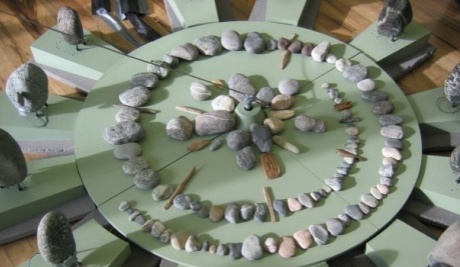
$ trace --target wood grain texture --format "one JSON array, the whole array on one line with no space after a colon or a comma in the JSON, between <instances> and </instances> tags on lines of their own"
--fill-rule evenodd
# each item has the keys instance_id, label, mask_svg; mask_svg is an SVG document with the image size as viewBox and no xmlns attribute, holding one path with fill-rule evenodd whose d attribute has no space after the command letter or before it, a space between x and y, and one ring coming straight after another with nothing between
<instances>
[{"instance_id":1,"label":"wood grain texture","mask_svg":"<svg viewBox=\"0 0 460 267\"><path fill-rule=\"evenodd\" d=\"M58 9L66 4L78 12L82 21L83 27L110 43L115 43L127 53L135 48L120 38L101 20L91 14L91 0L1 0L0 5L0 10L15 14L11 16L0 13L0 86L2 90L10 73L21 64L30 61L32 57L29 47L46 29L19 19L20 16L50 27L56 25L56 14ZM414 13L414 20L433 32L429 42L438 48L434 56L408 75L401 79L398 84L406 94L410 94L442 86L447 75L460 60L460 8L456 5L454 0L411 0ZM343 41L348 41L367 28L378 17L384 1L374 0L321 0L318 14L314 29ZM0 266L4 267L17 266L27 261L37 250L35 236L0 246ZM150 13L145 21L162 34L169 34L171 30L162 0L149 0ZM230 0L236 20L247 20L255 0ZM72 88L50 78L49 90L53 94L76 96L80 94ZM130 24L123 22L132 34L137 34ZM28 159L36 158L29 155Z\"/></svg>"}]
</instances>

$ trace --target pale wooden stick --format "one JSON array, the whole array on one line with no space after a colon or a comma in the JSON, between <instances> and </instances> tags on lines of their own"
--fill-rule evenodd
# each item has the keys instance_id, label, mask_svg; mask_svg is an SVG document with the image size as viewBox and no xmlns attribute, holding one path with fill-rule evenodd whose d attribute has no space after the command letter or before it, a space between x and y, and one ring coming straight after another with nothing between
<instances>
[{"instance_id":1,"label":"pale wooden stick","mask_svg":"<svg viewBox=\"0 0 460 267\"><path fill-rule=\"evenodd\" d=\"M273 202L270 195L268 191L268 187L263 187L263 193L265 200L265 201L267 205L270 216L271 222L276 222L276 217L275 212L273 206Z\"/></svg>"},{"instance_id":2,"label":"pale wooden stick","mask_svg":"<svg viewBox=\"0 0 460 267\"><path fill-rule=\"evenodd\" d=\"M196 167L195 165L186 177L178 186L170 197L169 197L164 206L164 209L167 210L170 208L173 202L173 199L185 189L185 187L189 181L190 181L194 174L196 169Z\"/></svg>"},{"instance_id":3,"label":"pale wooden stick","mask_svg":"<svg viewBox=\"0 0 460 267\"><path fill-rule=\"evenodd\" d=\"M195 108L184 106L176 106L176 110L182 111L195 115L200 115L206 112L203 111Z\"/></svg>"}]
</instances>

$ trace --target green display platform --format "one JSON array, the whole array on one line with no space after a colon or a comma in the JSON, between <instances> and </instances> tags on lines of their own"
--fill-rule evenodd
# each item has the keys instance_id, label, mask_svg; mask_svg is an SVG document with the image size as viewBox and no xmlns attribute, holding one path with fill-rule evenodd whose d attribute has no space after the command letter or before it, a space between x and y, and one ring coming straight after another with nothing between
<instances>
[{"instance_id":1,"label":"green display platform","mask_svg":"<svg viewBox=\"0 0 460 267\"><path fill-rule=\"evenodd\" d=\"M380 36L377 33L377 22L375 22L362 32L349 43L351 45L360 50L376 62L381 66L387 66L403 60L408 56L422 49L428 45L428 41L430 34L428 30L413 20L405 29L403 33L396 41L392 42L390 37Z\"/></svg>"},{"instance_id":2,"label":"green display platform","mask_svg":"<svg viewBox=\"0 0 460 267\"><path fill-rule=\"evenodd\" d=\"M29 176L20 184L28 188L20 192L15 185L7 189L0 189L0 225L0 229L2 229L15 224L42 212L62 204L83 195L85 191L76 167L74 155L61 157L36 160L27 162Z\"/></svg>"},{"instance_id":3,"label":"green display platform","mask_svg":"<svg viewBox=\"0 0 460 267\"><path fill-rule=\"evenodd\" d=\"M174 12L179 22L182 26L184 28L210 23L219 22L219 18L216 6L215 0L186 1L182 0L167 0L171 8Z\"/></svg>"},{"instance_id":4,"label":"green display platform","mask_svg":"<svg viewBox=\"0 0 460 267\"><path fill-rule=\"evenodd\" d=\"M414 191L414 196L418 199L422 201L447 210L460 215L460 185L454 181L458 178L451 171L449 163L449 157L436 156L428 155L424 155L423 158L421 172Z\"/></svg>"},{"instance_id":5,"label":"green display platform","mask_svg":"<svg viewBox=\"0 0 460 267\"><path fill-rule=\"evenodd\" d=\"M341 114L333 110L333 102L320 84L327 82L340 91L344 99L354 102L353 114L363 120L358 125L363 142L359 152L369 160L355 164L346 180L342 191L333 193L319 202L315 208L298 212L282 218L276 223L247 221L236 224L223 222L213 223L189 211L181 211L173 207L167 211L163 210L164 202L153 202L150 190L143 191L133 186L133 177L123 174L121 167L124 162L114 158L112 154L113 147L102 139L103 130L115 124L116 109L112 105L118 102L118 94L129 87L129 79L134 73L145 71L145 63L125 58L114 64L99 81L87 97L77 122L75 150L78 168L85 186L102 213L115 228L131 240L153 253L184 266L245 266L249 262L244 259L233 261L228 258L206 253L177 251L153 238L127 219L127 215L117 209L121 201L128 201L133 208L142 212L147 218L158 219L174 231L184 230L212 243L242 242L249 234L257 234L264 238L268 236L280 237L340 215L348 204L359 204L360 197L379 182L378 169L381 163L384 138L380 137L377 117L370 112L371 104L362 100L356 85L343 79L333 64L319 63L301 55L293 55L286 69L279 70L281 51L265 52L261 54L250 54L244 51L227 51L215 57L201 57L196 61L180 63L179 71L210 80L218 79L226 81L234 73L244 73L256 88L267 86L275 88L282 79L293 78L302 84L301 92L296 95L294 107L296 114L304 114L325 120L328 130L324 133L301 133L293 129L293 120L287 121L282 136L301 148L298 156L274 146L273 152L281 164L282 177L267 181L259 163L253 170L243 171L235 165L236 152L225 146L214 152L207 149L191 153L185 148L190 142L205 138L194 136L188 143L174 140L165 135L165 125L172 118L183 114L193 120L195 116L175 110L175 106L190 106L204 110L211 110L210 101L197 101L190 98L189 85L198 80L174 71L152 91L152 99L146 106L162 111L155 115L142 114L141 123L148 136L142 141L143 155L160 175L162 184L178 184L195 165L198 171L186 188L186 193L206 204L226 205L232 201L240 204L263 202L262 187L269 186L277 200L296 196L302 192L312 192L324 186L323 178L331 177L342 160L334 152L346 142L345 125L338 123ZM331 239L325 246L315 246L305 251L298 249L295 257L286 260L276 255L265 254L262 259L250 263L255 266L303 266L323 262L364 242L384 227L396 215L411 193L420 169L421 152L419 127L412 109L399 87L376 63L354 48L332 38L313 31L276 23L258 22L228 22L194 27L166 36L135 51L131 55L147 60L160 59L174 47L212 33L219 37L224 30L233 29L242 34L255 30L275 39L297 33L300 41L316 43L326 40L332 42L331 53L339 57L349 58L368 67L370 77L376 81L378 89L388 93L397 114L404 118L404 137L403 165L398 169L391 192L364 220L352 222L343 235ZM213 86L209 86L213 91L213 98L222 92ZM222 136L208 138L226 138Z\"/></svg>"},{"instance_id":6,"label":"green display platform","mask_svg":"<svg viewBox=\"0 0 460 267\"><path fill-rule=\"evenodd\" d=\"M59 96L53 95L49 95L48 102L48 106L45 112L48 117L48 124L44 127L35 127L33 123L42 123L36 120L32 114L25 117L19 115L17 111L4 92L0 92L0 105L2 108L2 116L0 116L0 127L11 134L17 141L36 141L59 140L73 140L76 120L82 105L82 102Z\"/></svg>"},{"instance_id":7,"label":"green display platform","mask_svg":"<svg viewBox=\"0 0 460 267\"><path fill-rule=\"evenodd\" d=\"M366 243L366 254L373 262L377 267L390 267L427 266L428 264L427 258L429 253L434 246L436 241L432 239L399 220L396 220L392 223L376 237Z\"/></svg>"},{"instance_id":8,"label":"green display platform","mask_svg":"<svg viewBox=\"0 0 460 267\"><path fill-rule=\"evenodd\" d=\"M286 24L290 25L297 26L307 4L308 0L292 0L288 1L278 0L269 0L266 4L266 13L265 20L269 22L273 22Z\"/></svg>"},{"instance_id":9,"label":"green display platform","mask_svg":"<svg viewBox=\"0 0 460 267\"><path fill-rule=\"evenodd\" d=\"M114 267L122 266L122 265L130 255L131 251L129 244L111 234L94 220L90 220L75 230L73 232L77 249L77 257L83 266ZM28 261L21 265L23 267L51 267L52 265L46 262L41 255L37 254Z\"/></svg>"},{"instance_id":10,"label":"green display platform","mask_svg":"<svg viewBox=\"0 0 460 267\"><path fill-rule=\"evenodd\" d=\"M75 46L67 43L62 39L60 33L50 30L48 30L38 38L30 47L34 58L37 63L90 79L97 80L105 73L107 69L120 59L122 56L106 49L96 46L97 45L105 47L121 53L118 49L108 44L98 37L84 30L84 38L87 42L88 46L82 45L78 45L83 51L77 51Z\"/></svg>"}]
</instances>

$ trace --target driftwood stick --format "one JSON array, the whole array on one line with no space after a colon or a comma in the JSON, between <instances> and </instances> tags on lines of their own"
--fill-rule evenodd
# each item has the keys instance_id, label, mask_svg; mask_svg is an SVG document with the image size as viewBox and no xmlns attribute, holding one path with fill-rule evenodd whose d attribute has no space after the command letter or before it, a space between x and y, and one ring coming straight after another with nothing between
<instances>
[{"instance_id":1,"label":"driftwood stick","mask_svg":"<svg viewBox=\"0 0 460 267\"><path fill-rule=\"evenodd\" d=\"M267 205L271 221L272 223L276 222L276 217L273 205L273 201L268 190L270 189L267 187L263 187L263 193L265 201Z\"/></svg>"},{"instance_id":2,"label":"driftwood stick","mask_svg":"<svg viewBox=\"0 0 460 267\"><path fill-rule=\"evenodd\" d=\"M164 206L164 209L167 210L170 208L173 202L173 199L185 189L185 187L189 181L190 181L194 174L196 169L196 167L195 165L185 178L178 186L170 197L169 197Z\"/></svg>"},{"instance_id":3,"label":"driftwood stick","mask_svg":"<svg viewBox=\"0 0 460 267\"><path fill-rule=\"evenodd\" d=\"M192 107L182 106L176 106L176 110L177 110L189 113L195 115L200 115L206 112Z\"/></svg>"}]
</instances>

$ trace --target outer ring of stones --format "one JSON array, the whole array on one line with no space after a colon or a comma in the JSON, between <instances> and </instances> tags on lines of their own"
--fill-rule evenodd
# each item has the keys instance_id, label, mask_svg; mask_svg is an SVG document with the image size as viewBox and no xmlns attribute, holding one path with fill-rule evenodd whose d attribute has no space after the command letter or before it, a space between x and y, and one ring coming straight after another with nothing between
<instances>
[{"instance_id":1,"label":"outer ring of stones","mask_svg":"<svg viewBox=\"0 0 460 267\"><path fill-rule=\"evenodd\" d=\"M345 208L344 213L338 215L338 217L329 219L323 224L315 224L308 227L310 234L310 239L313 238L317 245L322 245L326 244L330 236L336 236L340 235L342 231L338 232L330 229L339 224L345 227L349 225L350 219L357 220L363 220L370 212L371 208L377 207L380 200L389 193L389 188L392 184L392 177L386 177L382 175L380 182L374 187L370 189L370 193L366 193L361 196L359 204L349 205ZM152 229L152 236L159 238L162 242L169 243L171 239L175 234L164 226L158 221L151 220L145 221L139 211L130 208L128 203L124 201L120 204L119 209L129 214L129 220L141 224L144 231L150 231L147 229ZM181 250L185 248L186 251L197 251L192 248L199 242L195 236L187 234L182 231L175 233L181 235L187 235L185 239L187 240L185 246L177 244L172 244L174 248ZM390 166L393 171L397 163L400 159L387 160L382 166ZM228 251L228 247L220 247L226 245L221 243L218 248L213 249L221 250L222 255L226 255ZM283 253L282 257L287 258L295 256L295 249L294 254L288 253ZM337 104L343 100L337 96L335 97L330 96ZM243 243L244 244L249 239L254 242L254 235L250 235ZM245 257L251 260L258 258L249 258L245 255L241 255L237 258ZM385 159L389 158L382 149L382 153ZM328 95L330 91L329 87L324 86L323 88L328 90ZM383 114L385 115L393 113L393 110ZM283 239L283 242L289 243L292 241ZM313 244L310 244L306 247L301 246L304 250ZM353 158L349 158L351 165L353 162ZM332 189L326 184L324 188ZM335 55L329 54L328 59ZM209 245L205 240L206 249ZM153 233L154 227L158 232ZM296 236L297 232L293 234ZM258 242L260 242L257 236Z\"/></svg>"}]
</instances>

